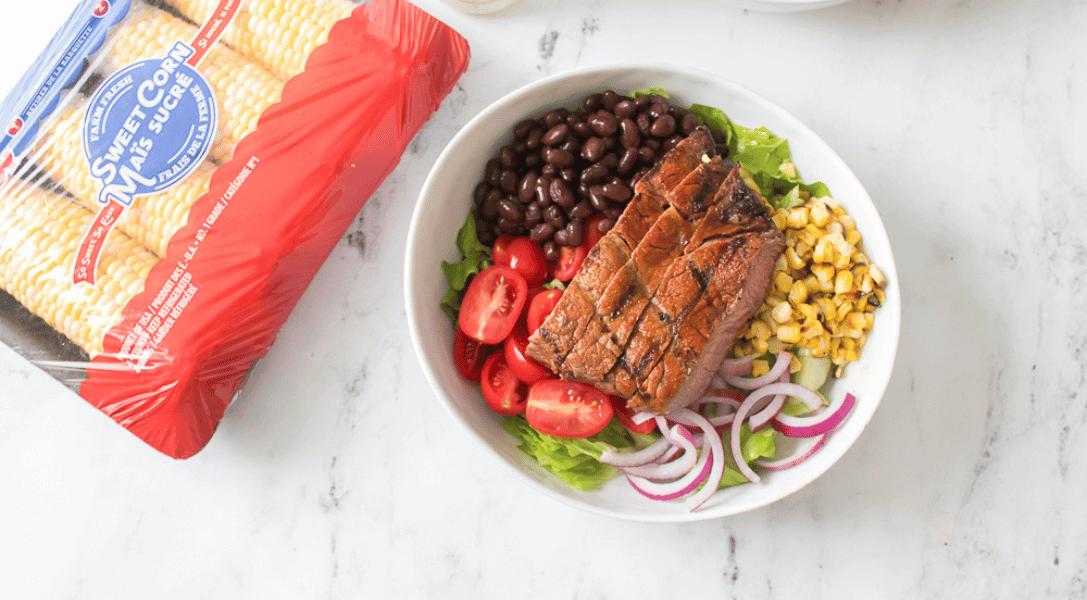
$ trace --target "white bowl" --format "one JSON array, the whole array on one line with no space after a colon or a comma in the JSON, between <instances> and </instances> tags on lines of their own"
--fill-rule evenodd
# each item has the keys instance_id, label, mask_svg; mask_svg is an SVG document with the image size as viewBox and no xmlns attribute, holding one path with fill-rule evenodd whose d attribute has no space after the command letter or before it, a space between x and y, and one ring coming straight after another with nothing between
<instances>
[{"instance_id":1,"label":"white bowl","mask_svg":"<svg viewBox=\"0 0 1087 600\"><path fill-rule=\"evenodd\" d=\"M780 12L788 12L810 10L825 8L842 4L849 0L718 0L720 3L746 9Z\"/></svg>"},{"instance_id":2,"label":"white bowl","mask_svg":"<svg viewBox=\"0 0 1087 600\"><path fill-rule=\"evenodd\" d=\"M888 384L898 344L900 324L900 301L895 263L886 233L871 199L848 167L817 135L779 107L736 84L709 73L670 65L598 67L573 71L540 80L503 97L474 118L449 142L424 183L410 228L407 244L405 281L409 326L417 355L437 397L458 421L508 468L538 490L571 505L608 516L641 521L691 521L735 514L774 502L810 483L835 463L856 440L875 411ZM788 139L798 168L807 181L822 180L852 216L864 238L866 252L888 279L886 302L876 313L875 323L859 363L850 366L844 378L833 383L832 395L854 392L858 403L843 425L814 456L792 469L767 474L761 482L720 491L695 513L688 512L682 501L660 502L641 497L620 477L595 492L580 492L548 473L518 450L514 439L503 430L500 416L487 409L477 385L463 379L455 368L452 351L454 332L438 304L448 286L439 262L461 259L454 241L472 203L472 190L482 175L485 161L510 139L512 127L521 120L557 107L572 107L590 93L610 89L626 93L651 87L666 89L677 104L702 103L720 108L739 124L751 127L763 126Z\"/></svg>"}]
</instances>

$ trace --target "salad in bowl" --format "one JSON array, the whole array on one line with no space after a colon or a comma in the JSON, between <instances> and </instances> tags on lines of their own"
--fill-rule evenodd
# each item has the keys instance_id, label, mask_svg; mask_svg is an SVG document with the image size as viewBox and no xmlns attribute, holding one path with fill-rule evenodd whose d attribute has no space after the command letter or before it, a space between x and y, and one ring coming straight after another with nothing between
<instances>
[{"instance_id":1,"label":"salad in bowl","mask_svg":"<svg viewBox=\"0 0 1087 600\"><path fill-rule=\"evenodd\" d=\"M430 383L457 420L532 485L569 503L607 515L640 520L689 520L729 515L774 501L812 481L844 453L870 419L888 382L897 344L899 309L893 258L875 208L854 175L813 133L779 108L734 84L698 71L662 66L593 68L552 77L512 93L474 118L445 149L424 186L409 236L406 284L413 341Z\"/></svg>"}]
</instances>

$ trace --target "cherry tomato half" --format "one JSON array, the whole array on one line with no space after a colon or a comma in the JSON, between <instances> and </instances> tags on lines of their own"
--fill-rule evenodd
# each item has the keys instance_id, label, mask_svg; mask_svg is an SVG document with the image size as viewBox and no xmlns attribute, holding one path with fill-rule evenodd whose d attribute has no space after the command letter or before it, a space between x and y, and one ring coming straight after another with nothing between
<instances>
[{"instance_id":1,"label":"cherry tomato half","mask_svg":"<svg viewBox=\"0 0 1087 600\"><path fill-rule=\"evenodd\" d=\"M499 255L492 250L492 255L496 264L504 264L518 271L525 279L529 285L542 283L547 279L549 266L541 247L527 237L522 236L511 239Z\"/></svg>"},{"instance_id":2,"label":"cherry tomato half","mask_svg":"<svg viewBox=\"0 0 1087 600\"><path fill-rule=\"evenodd\" d=\"M493 265L476 275L466 291L459 314L459 326L469 337L485 344L498 344L508 336L517 322L527 297L527 285L523 277L515 270L507 266Z\"/></svg>"},{"instance_id":3,"label":"cherry tomato half","mask_svg":"<svg viewBox=\"0 0 1087 600\"><path fill-rule=\"evenodd\" d=\"M526 351L529 343L527 334L514 332L504 341L504 352L507 364L520 381L529 384L553 376L549 370L527 355Z\"/></svg>"},{"instance_id":4,"label":"cherry tomato half","mask_svg":"<svg viewBox=\"0 0 1087 600\"><path fill-rule=\"evenodd\" d=\"M496 347L483 344L469 337L459 328L456 332L453 346L455 365L462 376L471 381L480 381L482 371L485 361L494 351Z\"/></svg>"},{"instance_id":5,"label":"cherry tomato half","mask_svg":"<svg viewBox=\"0 0 1087 600\"><path fill-rule=\"evenodd\" d=\"M655 419L650 419L640 424L635 424L632 417L635 413L627 408L627 401L621 397L610 395L608 397L611 402L615 415L623 426L633 433L644 434L650 433L656 429L656 423Z\"/></svg>"},{"instance_id":6,"label":"cherry tomato half","mask_svg":"<svg viewBox=\"0 0 1087 600\"><path fill-rule=\"evenodd\" d=\"M525 411L527 386L518 379L507 363L503 352L496 352L487 359L482 371L481 386L484 398L489 407L497 413L505 415L515 415Z\"/></svg>"},{"instance_id":7,"label":"cherry tomato half","mask_svg":"<svg viewBox=\"0 0 1087 600\"><path fill-rule=\"evenodd\" d=\"M526 324L527 330L530 335L538 329L551 313L560 300L563 293L561 290L546 290L533 297L527 309Z\"/></svg>"},{"instance_id":8,"label":"cherry tomato half","mask_svg":"<svg viewBox=\"0 0 1087 600\"><path fill-rule=\"evenodd\" d=\"M590 436L602 430L610 421L613 415L613 408L606 395L590 385L555 379L546 379L534 383L529 389L526 414L530 426L541 433L566 438L581 438Z\"/></svg>"}]
</instances>

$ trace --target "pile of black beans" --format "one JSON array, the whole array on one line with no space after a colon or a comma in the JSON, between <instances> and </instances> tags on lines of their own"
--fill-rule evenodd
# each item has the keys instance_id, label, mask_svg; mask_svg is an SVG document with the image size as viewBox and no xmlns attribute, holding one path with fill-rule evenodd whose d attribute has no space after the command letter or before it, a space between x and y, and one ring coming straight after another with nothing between
<instances>
[{"instance_id":1,"label":"pile of black beans","mask_svg":"<svg viewBox=\"0 0 1087 600\"><path fill-rule=\"evenodd\" d=\"M527 236L542 247L548 260L556 260L562 246L578 246L583 243L589 222L602 215L595 223L605 233L612 227L633 195L634 185L658 159L698 127L699 121L695 115L655 94L631 98L609 90L588 95L575 110L557 109L515 125L511 141L487 162L483 178L474 190L477 236L482 243L492 245L499 235Z\"/></svg>"}]
</instances>

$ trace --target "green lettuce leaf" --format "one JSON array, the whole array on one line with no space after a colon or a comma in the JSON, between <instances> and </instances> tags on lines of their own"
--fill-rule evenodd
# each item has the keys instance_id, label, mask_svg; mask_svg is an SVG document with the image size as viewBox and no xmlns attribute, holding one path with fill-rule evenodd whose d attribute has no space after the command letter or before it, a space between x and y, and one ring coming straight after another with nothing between
<instances>
[{"instance_id":1,"label":"green lettuce leaf","mask_svg":"<svg viewBox=\"0 0 1087 600\"><path fill-rule=\"evenodd\" d=\"M449 283L449 287L441 302L441 307L453 323L454 329L457 325L457 319L464 292L472 277L491 265L491 252L489 248L478 241L475 223L474 211L470 211L462 228L458 231L457 240L457 246L463 258L459 262L453 263L442 261L441 267Z\"/></svg>"},{"instance_id":2,"label":"green lettuce leaf","mask_svg":"<svg viewBox=\"0 0 1087 600\"><path fill-rule=\"evenodd\" d=\"M764 427L760 431L752 433L749 427L746 423L741 426L740 439L741 453L744 461L750 465L756 458L773 458L776 450L772 427ZM723 442L729 457L728 463L725 467L721 482L719 487L722 488L749 483L748 479L741 474L736 467L735 457L731 455L728 430L726 430Z\"/></svg>"},{"instance_id":3,"label":"green lettuce leaf","mask_svg":"<svg viewBox=\"0 0 1087 600\"><path fill-rule=\"evenodd\" d=\"M724 134L730 151L730 158L740 163L752 173L753 179L763 195L774 208L791 208L802 203L800 192L804 191L813 196L829 196L828 188L820 182L805 184L801 179L793 163L787 140L776 136L765 127L749 128L735 124L721 109L695 103L689 110L700 117L704 124Z\"/></svg>"},{"instance_id":4,"label":"green lettuce leaf","mask_svg":"<svg viewBox=\"0 0 1087 600\"><path fill-rule=\"evenodd\" d=\"M599 462L599 458L604 451L633 449L636 445L625 428L615 419L599 433L584 439L568 439L544 435L531 428L524 417L518 416L504 419L504 428L512 436L519 440L518 449L535 460L545 469L577 489L584 491L596 489L620 473L617 468Z\"/></svg>"}]
</instances>

